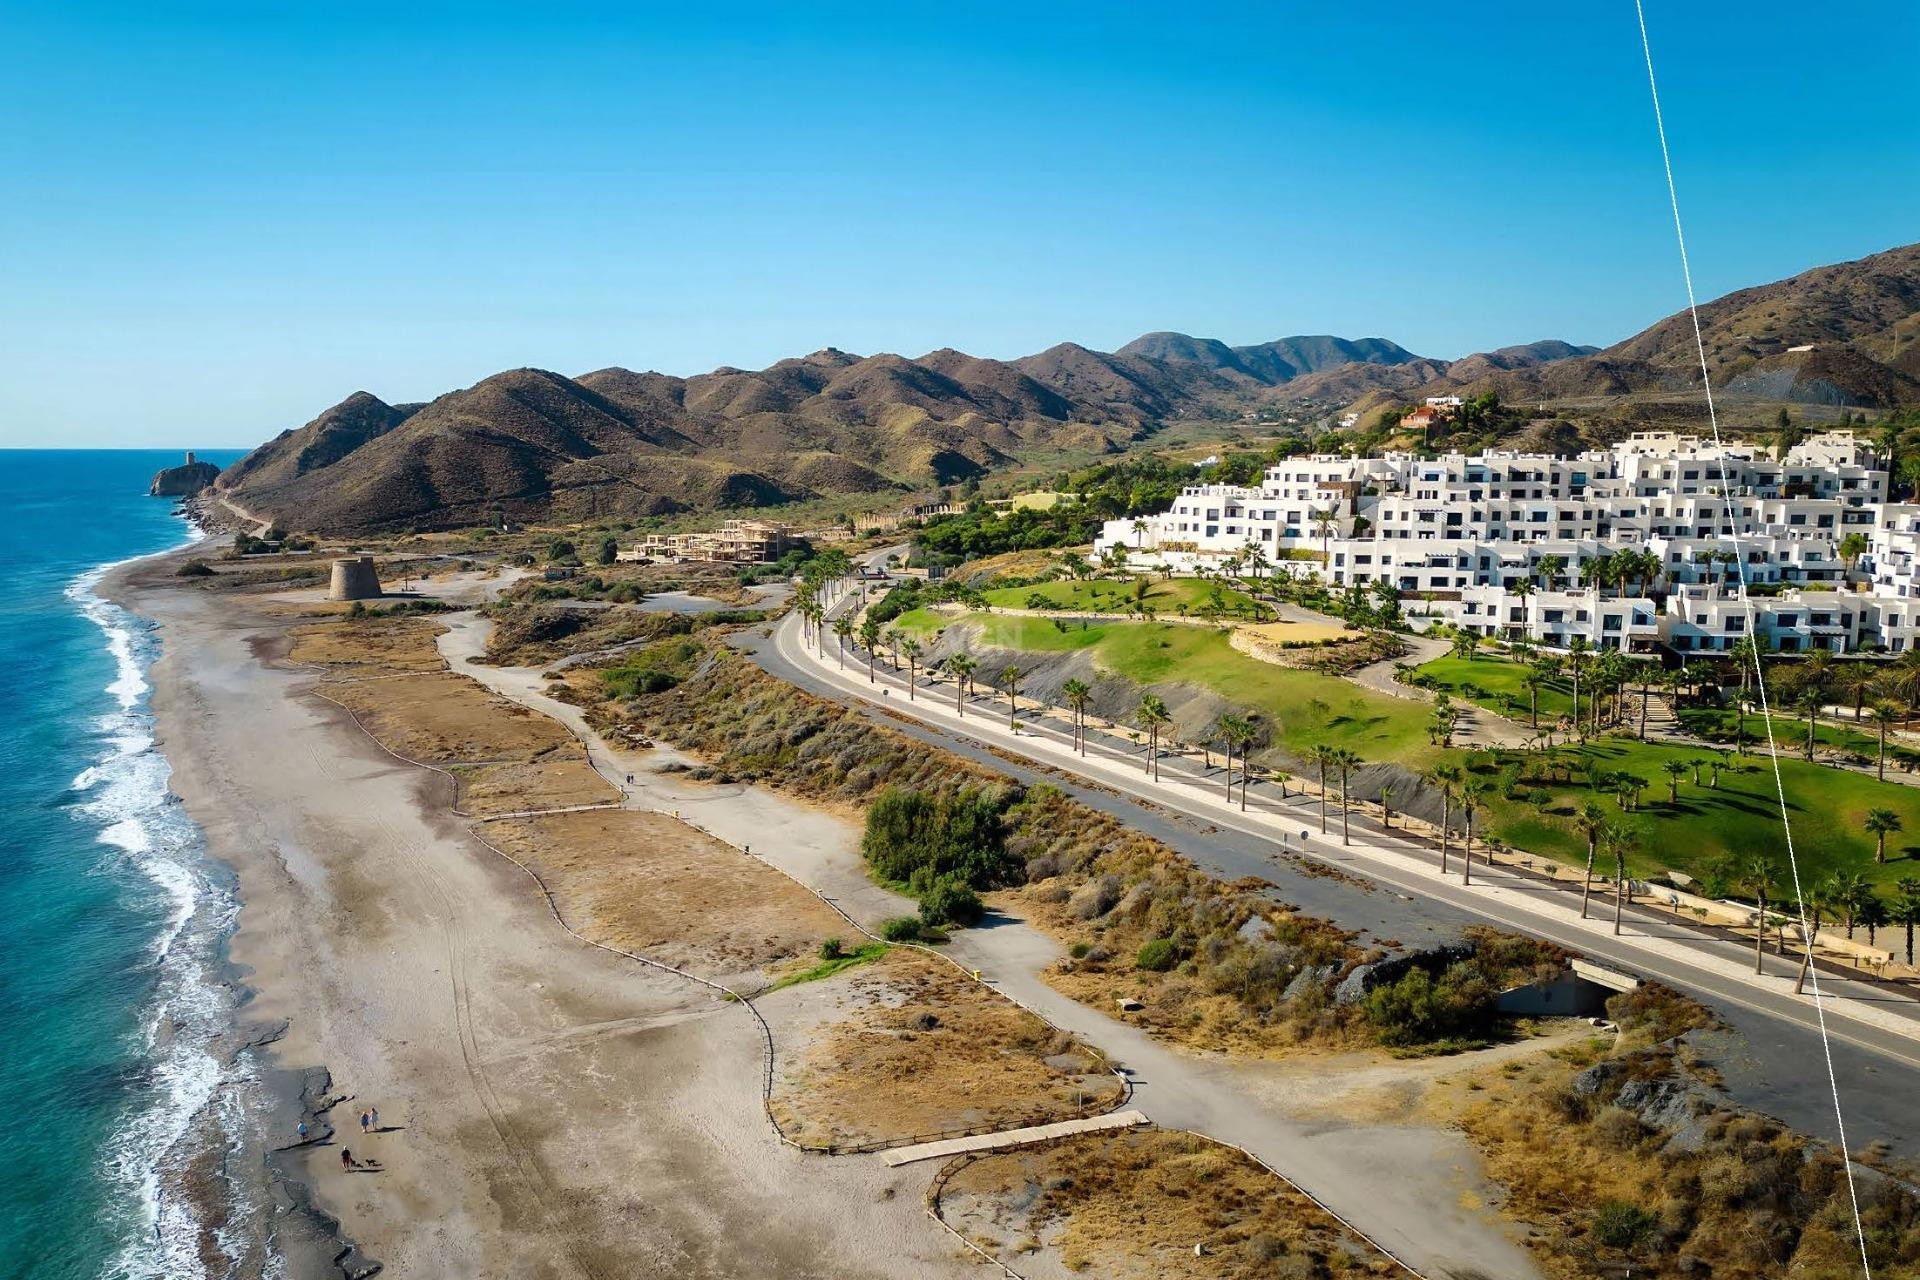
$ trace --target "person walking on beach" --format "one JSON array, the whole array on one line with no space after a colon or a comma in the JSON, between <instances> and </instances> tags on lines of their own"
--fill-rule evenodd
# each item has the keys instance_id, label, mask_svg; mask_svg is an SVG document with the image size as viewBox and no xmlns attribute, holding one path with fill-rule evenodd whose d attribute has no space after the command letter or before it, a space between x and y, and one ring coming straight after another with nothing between
<instances>
[{"instance_id":1,"label":"person walking on beach","mask_svg":"<svg viewBox=\"0 0 1920 1280\"><path fill-rule=\"evenodd\" d=\"M370 1116L368 1111L363 1111L360 1115L359 1119L363 1134L364 1135L368 1133L370 1128Z\"/></svg>"},{"instance_id":2,"label":"person walking on beach","mask_svg":"<svg viewBox=\"0 0 1920 1280\"><path fill-rule=\"evenodd\" d=\"M303 1118L297 1125L297 1133L299 1142L304 1144L308 1140L309 1132L309 1125Z\"/></svg>"},{"instance_id":3,"label":"person walking on beach","mask_svg":"<svg viewBox=\"0 0 1920 1280\"><path fill-rule=\"evenodd\" d=\"M377 1107L372 1107L369 1112L371 1127L372 1131L380 1131L380 1121Z\"/></svg>"},{"instance_id":4,"label":"person walking on beach","mask_svg":"<svg viewBox=\"0 0 1920 1280\"><path fill-rule=\"evenodd\" d=\"M352 1155L350 1150L343 1147L341 1153L342 1167L343 1171L350 1171L356 1167L356 1163Z\"/></svg>"}]
</instances>

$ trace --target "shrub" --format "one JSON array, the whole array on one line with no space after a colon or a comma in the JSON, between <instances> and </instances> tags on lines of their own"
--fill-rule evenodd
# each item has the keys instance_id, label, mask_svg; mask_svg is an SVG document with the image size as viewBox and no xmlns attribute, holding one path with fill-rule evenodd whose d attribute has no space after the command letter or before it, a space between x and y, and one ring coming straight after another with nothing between
<instances>
[{"instance_id":1,"label":"shrub","mask_svg":"<svg viewBox=\"0 0 1920 1280\"><path fill-rule=\"evenodd\" d=\"M1498 992L1474 964L1462 960L1436 978L1422 968L1413 968L1396 980L1370 992L1364 1005L1367 1017L1383 1044L1401 1046L1426 1043L1482 1032L1490 1025Z\"/></svg>"},{"instance_id":2,"label":"shrub","mask_svg":"<svg viewBox=\"0 0 1920 1280\"><path fill-rule=\"evenodd\" d=\"M1179 960L1178 948L1171 938L1155 938L1142 945L1136 954L1136 967L1145 971L1162 972L1170 970Z\"/></svg>"},{"instance_id":3,"label":"shrub","mask_svg":"<svg viewBox=\"0 0 1920 1280\"><path fill-rule=\"evenodd\" d=\"M973 925L980 919L984 909L978 894L962 880L949 876L938 879L920 897L921 918L924 923L935 926L947 924Z\"/></svg>"},{"instance_id":4,"label":"shrub","mask_svg":"<svg viewBox=\"0 0 1920 1280\"><path fill-rule=\"evenodd\" d=\"M880 932L883 938L891 942L904 942L918 940L921 934L922 926L920 919L910 916L890 918L881 925Z\"/></svg>"},{"instance_id":5,"label":"shrub","mask_svg":"<svg viewBox=\"0 0 1920 1280\"><path fill-rule=\"evenodd\" d=\"M1078 941L1073 943L1069 950L1070 955L1073 959L1078 960L1087 958L1092 949L1091 944L1084 941Z\"/></svg>"},{"instance_id":6,"label":"shrub","mask_svg":"<svg viewBox=\"0 0 1920 1280\"><path fill-rule=\"evenodd\" d=\"M823 961L831 961L841 958L844 953L843 943L839 938L833 937L825 940L820 946L819 955Z\"/></svg>"},{"instance_id":7,"label":"shrub","mask_svg":"<svg viewBox=\"0 0 1920 1280\"><path fill-rule=\"evenodd\" d=\"M176 570L176 576L185 577L205 577L214 575L215 571L203 560L198 558L187 561Z\"/></svg>"},{"instance_id":8,"label":"shrub","mask_svg":"<svg viewBox=\"0 0 1920 1280\"><path fill-rule=\"evenodd\" d=\"M949 877L972 888L989 888L1009 881L1015 868L1004 849L1001 816L1008 806L1009 794L1004 788L962 788L949 794L932 794L922 790L888 786L868 809L861 851L876 874L887 881L927 884Z\"/></svg>"},{"instance_id":9,"label":"shrub","mask_svg":"<svg viewBox=\"0 0 1920 1280\"><path fill-rule=\"evenodd\" d=\"M1649 1239L1657 1229L1658 1223L1654 1215L1635 1205L1620 1201L1609 1201L1599 1205L1594 1214L1591 1230L1595 1241L1607 1247L1623 1250L1631 1249Z\"/></svg>"}]
</instances>

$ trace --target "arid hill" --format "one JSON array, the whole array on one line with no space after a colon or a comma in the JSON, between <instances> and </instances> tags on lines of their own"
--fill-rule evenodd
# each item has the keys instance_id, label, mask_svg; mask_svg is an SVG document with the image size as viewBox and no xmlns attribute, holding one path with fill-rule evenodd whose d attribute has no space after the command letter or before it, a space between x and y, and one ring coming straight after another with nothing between
<instances>
[{"instance_id":1,"label":"arid hill","mask_svg":"<svg viewBox=\"0 0 1920 1280\"><path fill-rule=\"evenodd\" d=\"M819 496L953 483L1018 460L1051 454L1096 454L1121 450L1169 419L1227 415L1278 396L1295 379L1328 376L1344 368L1405 369L1416 382L1436 367L1387 341L1308 337L1233 349L1210 341L1157 333L1110 354L1068 344L1010 362L943 349L915 359L889 354L860 357L830 348L755 371L727 368L689 378L609 368L573 378L531 368L502 373L423 405L392 406L363 391L254 451L230 470L220 487L247 509L317 531L346 532L467 526L501 518L566 520L772 504ZM1224 359L1188 359L1181 352L1217 349Z\"/></svg>"},{"instance_id":2,"label":"arid hill","mask_svg":"<svg viewBox=\"0 0 1920 1280\"><path fill-rule=\"evenodd\" d=\"M1920 404L1920 245L1910 245L1849 262L1819 267L1778 282L1737 291L1700 307L1701 331L1715 390L1764 400L1881 409ZM1667 392L1700 394L1699 356L1690 317L1682 311L1619 343L1595 353L1519 367L1469 357L1456 363L1433 385L1473 393L1492 390L1513 401L1557 401Z\"/></svg>"},{"instance_id":3,"label":"arid hill","mask_svg":"<svg viewBox=\"0 0 1920 1280\"><path fill-rule=\"evenodd\" d=\"M423 405L390 405L363 391L257 449L219 477L218 488L252 511L320 532L453 528L506 518L567 520L768 505L808 498L953 483L1014 462L1119 451L1174 419L1235 419L1248 408L1309 401L1370 407L1427 393L1496 391L1511 402L1698 399L1691 320L1682 312L1604 351L1550 339L1447 361L1419 356L1386 339L1298 336L1245 347L1168 331L1148 334L1109 354L1067 342L1015 361L990 360L945 348L914 359L889 353L861 357L830 348L754 371L727 367L689 378L611 368L573 378L531 368L507 371ZM1701 308L1714 383L1732 398L1877 408L1920 404L1920 246L1910 246L1728 295Z\"/></svg>"}]
</instances>

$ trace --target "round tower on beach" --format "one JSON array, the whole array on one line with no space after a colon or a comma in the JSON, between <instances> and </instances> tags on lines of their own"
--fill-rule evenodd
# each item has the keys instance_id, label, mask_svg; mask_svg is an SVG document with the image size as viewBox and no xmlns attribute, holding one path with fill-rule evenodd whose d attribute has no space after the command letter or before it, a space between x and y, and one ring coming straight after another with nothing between
<instances>
[{"instance_id":1,"label":"round tower on beach","mask_svg":"<svg viewBox=\"0 0 1920 1280\"><path fill-rule=\"evenodd\" d=\"M337 601L348 601L379 597L382 593L380 581L372 557L363 555L358 557L338 559L332 562L330 583L327 599Z\"/></svg>"}]
</instances>

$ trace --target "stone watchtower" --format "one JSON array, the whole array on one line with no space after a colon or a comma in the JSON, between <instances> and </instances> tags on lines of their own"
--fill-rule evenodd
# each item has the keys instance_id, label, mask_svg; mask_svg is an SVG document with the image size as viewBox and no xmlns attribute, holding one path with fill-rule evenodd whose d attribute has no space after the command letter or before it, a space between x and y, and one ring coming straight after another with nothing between
<instances>
[{"instance_id":1,"label":"stone watchtower","mask_svg":"<svg viewBox=\"0 0 1920 1280\"><path fill-rule=\"evenodd\" d=\"M327 598L334 601L348 601L379 597L383 593L372 556L363 556L339 559L332 562L330 583Z\"/></svg>"}]
</instances>

